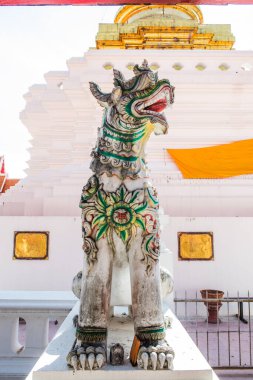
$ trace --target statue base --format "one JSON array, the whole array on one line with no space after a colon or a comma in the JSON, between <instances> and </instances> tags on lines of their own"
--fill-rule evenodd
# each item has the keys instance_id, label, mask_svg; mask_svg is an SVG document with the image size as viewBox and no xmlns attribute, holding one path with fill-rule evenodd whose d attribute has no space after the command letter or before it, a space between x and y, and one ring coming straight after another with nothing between
<instances>
[{"instance_id":1,"label":"statue base","mask_svg":"<svg viewBox=\"0 0 253 380\"><path fill-rule=\"evenodd\" d=\"M135 378L139 380L218 380L218 378L181 324L170 310L167 314L172 321L171 327L167 329L167 338L168 342L175 351L174 370L149 370L145 371L136 367L132 367L129 360L129 355L134 334L133 324L130 317L124 315L112 317L109 329L108 338L108 362L110 357L109 349L111 345L119 343L124 347L124 364L116 366L108 364L100 370L88 371L78 371L74 373L66 364L66 357L73 343L75 334L75 329L72 322L73 317L78 313L79 307L79 303L77 303L60 328L52 341L39 359L26 379L27 380L72 380L76 379L103 380L131 380Z\"/></svg>"}]
</instances>

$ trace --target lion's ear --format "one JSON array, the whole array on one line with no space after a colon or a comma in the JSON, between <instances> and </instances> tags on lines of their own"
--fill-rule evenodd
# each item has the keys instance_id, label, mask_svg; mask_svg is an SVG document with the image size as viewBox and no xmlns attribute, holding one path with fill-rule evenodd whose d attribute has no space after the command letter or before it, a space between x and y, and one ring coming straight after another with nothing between
<instances>
[{"instance_id":1,"label":"lion's ear","mask_svg":"<svg viewBox=\"0 0 253 380\"><path fill-rule=\"evenodd\" d=\"M113 103L114 104L116 105L119 101L122 95L122 90L120 86L118 86L114 88L111 95L111 99Z\"/></svg>"},{"instance_id":2,"label":"lion's ear","mask_svg":"<svg viewBox=\"0 0 253 380\"><path fill-rule=\"evenodd\" d=\"M119 70L113 69L113 78L114 76L113 80L114 86L121 86L125 81L125 79L123 75Z\"/></svg>"},{"instance_id":3,"label":"lion's ear","mask_svg":"<svg viewBox=\"0 0 253 380\"><path fill-rule=\"evenodd\" d=\"M104 93L102 92L97 84L93 82L89 82L90 88L90 90L93 95L97 100L99 104L103 107L106 107L112 104L111 94L109 93Z\"/></svg>"}]
</instances>

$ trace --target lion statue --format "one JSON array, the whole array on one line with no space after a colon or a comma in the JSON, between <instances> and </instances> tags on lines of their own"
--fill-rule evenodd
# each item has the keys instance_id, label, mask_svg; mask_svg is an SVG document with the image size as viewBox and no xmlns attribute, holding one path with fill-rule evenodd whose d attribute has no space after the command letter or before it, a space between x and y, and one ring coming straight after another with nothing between
<instances>
[{"instance_id":1,"label":"lion statue","mask_svg":"<svg viewBox=\"0 0 253 380\"><path fill-rule=\"evenodd\" d=\"M166 134L168 127L166 119L162 112L167 107L174 102L174 88L167 79L158 80L158 74L150 69L145 59L142 65L135 65L133 69L134 76L127 81L119 70L114 70L114 87L111 93L103 93L95 83L90 82L90 90L104 110L102 124L98 131L97 143L91 154L92 158L91 169L94 173L83 188L81 197L83 246L85 257L83 270L74 280L75 293L80 297L80 309L76 329L76 340L67 357L67 363L76 370L99 369L107 363L107 333L110 314L112 280L114 277L113 296L117 300L118 289L117 285L120 281L120 273L130 272L131 300L131 307L135 333L130 358L131 363L145 369L172 369L174 352L166 340L165 331L166 327L163 312L161 293L161 277L169 288L167 271L160 271L159 262L160 246L159 205L156 191L150 181L145 156L145 146L152 132L156 134Z\"/></svg>"}]
</instances>

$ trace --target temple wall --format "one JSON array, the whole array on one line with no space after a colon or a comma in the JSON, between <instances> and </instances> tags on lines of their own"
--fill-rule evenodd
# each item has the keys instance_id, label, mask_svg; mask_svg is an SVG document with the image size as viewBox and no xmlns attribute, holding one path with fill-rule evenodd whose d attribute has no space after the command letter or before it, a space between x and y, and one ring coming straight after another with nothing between
<instances>
[{"instance_id":1,"label":"temple wall","mask_svg":"<svg viewBox=\"0 0 253 380\"><path fill-rule=\"evenodd\" d=\"M252 232L253 224L253 217L195 217L172 217L168 226L165 238L167 245L174 253L174 268L175 288L178 294L184 295L185 290L190 295L195 296L196 290L200 296L199 289L216 289L229 292L231 296L237 296L237 290L243 296L247 296L249 290L253 295L252 270L252 256L253 236ZM179 261L177 256L178 248L177 232L213 232L213 242L214 260L210 261Z\"/></svg>"},{"instance_id":2,"label":"temple wall","mask_svg":"<svg viewBox=\"0 0 253 380\"><path fill-rule=\"evenodd\" d=\"M1 259L0 272L0 290L57 290L70 291L73 277L82 267L82 258L83 258L81 233L80 226L80 219L72 217L0 217L0 239L1 243L0 252ZM48 260L13 260L14 240L14 231L49 231L49 249Z\"/></svg>"},{"instance_id":3,"label":"temple wall","mask_svg":"<svg viewBox=\"0 0 253 380\"><path fill-rule=\"evenodd\" d=\"M167 226L163 228L162 239L173 253L173 268L171 268L172 261L168 254L162 257L161 264L174 271L175 289L178 296L183 295L186 289L189 295L193 295L201 289L206 288L212 288L227 291L232 295L236 295L239 289L241 295L246 296L249 289L253 294L252 277L253 218L235 217L195 217L171 217ZM81 269L83 256L80 228L80 219L76 217L1 217L0 222L1 259L0 272L0 290L70 290L73 276ZM14 231L33 231L49 231L49 259L44 261L38 260L13 260L13 237ZM205 262L195 261L178 261L178 245L177 232L212 232L214 244L214 260Z\"/></svg>"}]
</instances>

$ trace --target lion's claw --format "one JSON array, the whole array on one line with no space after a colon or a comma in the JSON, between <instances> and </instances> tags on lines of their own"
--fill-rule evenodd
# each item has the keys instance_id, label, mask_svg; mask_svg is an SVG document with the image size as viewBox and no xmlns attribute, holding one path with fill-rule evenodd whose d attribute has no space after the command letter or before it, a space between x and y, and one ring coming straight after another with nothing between
<instances>
[{"instance_id":1,"label":"lion's claw","mask_svg":"<svg viewBox=\"0 0 253 380\"><path fill-rule=\"evenodd\" d=\"M151 352L150 354L150 358L152 366L152 369L155 370L156 370L157 366L157 353L155 352Z\"/></svg>"},{"instance_id":2,"label":"lion's claw","mask_svg":"<svg viewBox=\"0 0 253 380\"><path fill-rule=\"evenodd\" d=\"M139 350L137 362L139 367L145 370L150 369L154 370L161 369L167 369L172 370L173 366L174 352L172 348L164 341L161 345L145 347L146 346L141 346L140 350Z\"/></svg>"},{"instance_id":3,"label":"lion's claw","mask_svg":"<svg viewBox=\"0 0 253 380\"><path fill-rule=\"evenodd\" d=\"M85 370L86 360L87 357L86 354L82 353L81 355L80 353L79 359L81 366L82 370Z\"/></svg>"},{"instance_id":4,"label":"lion's claw","mask_svg":"<svg viewBox=\"0 0 253 380\"><path fill-rule=\"evenodd\" d=\"M103 366L104 362L104 355L100 353L96 355L96 361L99 369L100 368Z\"/></svg>"},{"instance_id":5,"label":"lion's claw","mask_svg":"<svg viewBox=\"0 0 253 380\"><path fill-rule=\"evenodd\" d=\"M95 355L92 353L91 352L88 356L88 361L89 369L92 370L94 366L95 360Z\"/></svg>"},{"instance_id":6,"label":"lion's claw","mask_svg":"<svg viewBox=\"0 0 253 380\"><path fill-rule=\"evenodd\" d=\"M73 355L71 358L71 364L74 370L74 372L77 371L78 367L78 359L76 355Z\"/></svg>"},{"instance_id":7,"label":"lion's claw","mask_svg":"<svg viewBox=\"0 0 253 380\"><path fill-rule=\"evenodd\" d=\"M163 352L159 353L158 358L158 359L160 367L160 369L163 369L164 367L164 365L166 357L164 353Z\"/></svg>"},{"instance_id":8,"label":"lion's claw","mask_svg":"<svg viewBox=\"0 0 253 380\"><path fill-rule=\"evenodd\" d=\"M102 347L97 347L89 346L86 348L82 347L78 347L70 352L67 357L67 362L73 369L75 373L78 370L89 370L98 369L102 367L106 362L106 358L105 349Z\"/></svg>"},{"instance_id":9,"label":"lion's claw","mask_svg":"<svg viewBox=\"0 0 253 380\"><path fill-rule=\"evenodd\" d=\"M148 353L144 352L141 354L141 359L143 363L143 369L146 370L148 369L148 365L149 357Z\"/></svg>"},{"instance_id":10,"label":"lion's claw","mask_svg":"<svg viewBox=\"0 0 253 380\"><path fill-rule=\"evenodd\" d=\"M174 369L173 368L173 362L174 356L170 353L166 355L167 363L169 371L170 370Z\"/></svg>"}]
</instances>

